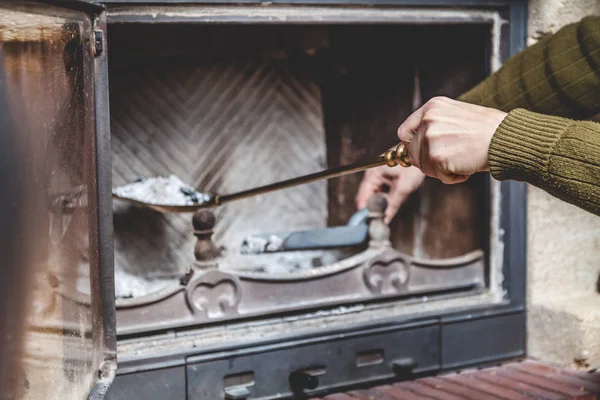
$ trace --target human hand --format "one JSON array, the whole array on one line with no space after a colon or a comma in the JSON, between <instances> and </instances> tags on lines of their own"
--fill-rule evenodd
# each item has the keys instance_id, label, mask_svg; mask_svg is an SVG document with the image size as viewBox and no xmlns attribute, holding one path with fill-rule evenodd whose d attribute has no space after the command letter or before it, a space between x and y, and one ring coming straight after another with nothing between
<instances>
[{"instance_id":1,"label":"human hand","mask_svg":"<svg viewBox=\"0 0 600 400\"><path fill-rule=\"evenodd\" d=\"M444 183L450 184L463 182L467 180L469 176L477 172L489 171L488 160L488 152L491 140L496 130L507 114L498 110L465 103L443 97L435 97L413 113L398 129L398 137L407 148L410 162L428 176L440 179Z\"/></svg>"},{"instance_id":2,"label":"human hand","mask_svg":"<svg viewBox=\"0 0 600 400\"><path fill-rule=\"evenodd\" d=\"M373 194L383 192L385 187L390 188L387 197L388 205L385 212L384 220L388 225L401 206L406 200L411 193L418 189L426 176L416 167L403 168L399 166L395 167L381 166L382 167L373 168L366 171L357 193L356 199L356 203L358 210L366 207L369 199Z\"/></svg>"}]
</instances>

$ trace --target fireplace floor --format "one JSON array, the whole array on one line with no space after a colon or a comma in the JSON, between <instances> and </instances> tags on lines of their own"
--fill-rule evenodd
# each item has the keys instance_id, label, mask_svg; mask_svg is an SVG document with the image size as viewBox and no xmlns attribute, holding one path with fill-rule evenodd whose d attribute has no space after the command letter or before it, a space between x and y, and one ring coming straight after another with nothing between
<instances>
[{"instance_id":1,"label":"fireplace floor","mask_svg":"<svg viewBox=\"0 0 600 400\"><path fill-rule=\"evenodd\" d=\"M597 399L600 392L600 372L590 373L564 369L528 360L521 362L469 372L457 373L379 386L364 390L357 390L344 393L333 394L316 400L428 400L432 399L447 400L472 399L472 400L493 399L509 400L530 399L546 400L555 399L584 399L588 400Z\"/></svg>"}]
</instances>

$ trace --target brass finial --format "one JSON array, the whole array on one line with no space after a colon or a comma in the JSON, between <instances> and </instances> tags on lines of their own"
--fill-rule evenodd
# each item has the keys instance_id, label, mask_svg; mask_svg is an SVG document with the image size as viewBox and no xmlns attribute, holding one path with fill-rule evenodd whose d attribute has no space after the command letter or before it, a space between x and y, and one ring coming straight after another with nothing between
<instances>
[{"instance_id":1,"label":"brass finial","mask_svg":"<svg viewBox=\"0 0 600 400\"><path fill-rule=\"evenodd\" d=\"M384 158L386 165L390 167L394 167L398 165L405 167L411 166L408 156L408 151L405 145L402 143L397 146L396 150L389 150L384 153Z\"/></svg>"}]
</instances>

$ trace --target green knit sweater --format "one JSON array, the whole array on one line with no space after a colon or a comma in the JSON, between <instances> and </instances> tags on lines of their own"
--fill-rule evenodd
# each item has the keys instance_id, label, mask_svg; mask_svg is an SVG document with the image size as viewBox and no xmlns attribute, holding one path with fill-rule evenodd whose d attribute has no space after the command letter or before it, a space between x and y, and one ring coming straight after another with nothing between
<instances>
[{"instance_id":1,"label":"green knit sweater","mask_svg":"<svg viewBox=\"0 0 600 400\"><path fill-rule=\"evenodd\" d=\"M489 166L493 177L499 180L511 179L528 182L568 202L600 216L600 123L580 121L600 113L600 17L586 17L581 22L564 27L554 35L547 37L508 60L502 68L470 91L462 95L458 100L503 110L509 113L494 134L489 151Z\"/></svg>"}]
</instances>

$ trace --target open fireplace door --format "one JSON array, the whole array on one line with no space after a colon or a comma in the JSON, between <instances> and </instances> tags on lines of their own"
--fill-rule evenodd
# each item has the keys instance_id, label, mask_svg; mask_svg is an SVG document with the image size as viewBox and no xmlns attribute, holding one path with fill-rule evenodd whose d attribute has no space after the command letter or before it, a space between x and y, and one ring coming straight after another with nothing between
<instances>
[{"instance_id":1,"label":"open fireplace door","mask_svg":"<svg viewBox=\"0 0 600 400\"><path fill-rule=\"evenodd\" d=\"M3 2L0 6L0 84L1 156L0 179L2 186L0 200L1 224L0 265L3 277L0 290L2 313L0 320L0 397L30 399L67 399L102 398L113 380L116 369L116 349L110 178L104 171L110 171L110 157L102 157L109 148L107 73L106 65L104 7L87 1L55 1L44 2Z\"/></svg>"}]
</instances>

